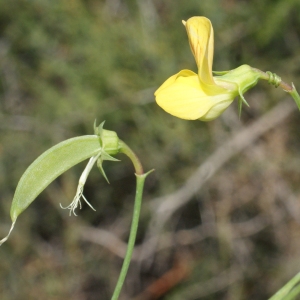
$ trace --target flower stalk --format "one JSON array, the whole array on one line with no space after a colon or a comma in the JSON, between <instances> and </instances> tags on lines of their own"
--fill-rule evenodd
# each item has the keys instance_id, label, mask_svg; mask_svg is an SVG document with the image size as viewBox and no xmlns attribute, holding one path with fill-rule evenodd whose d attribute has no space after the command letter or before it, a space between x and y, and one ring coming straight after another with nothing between
<instances>
[{"instance_id":1,"label":"flower stalk","mask_svg":"<svg viewBox=\"0 0 300 300\"><path fill-rule=\"evenodd\" d=\"M276 74L269 71L265 72L262 71L256 68L252 68L260 75L259 79L266 80L267 80L269 84L273 84L276 87L281 87L285 92L289 93L294 100L299 110L300 110L300 97L293 83L290 85L287 83L281 80L281 78Z\"/></svg>"},{"instance_id":2,"label":"flower stalk","mask_svg":"<svg viewBox=\"0 0 300 300\"><path fill-rule=\"evenodd\" d=\"M137 232L140 214L142 201L142 197L145 179L153 170L152 170L144 174L136 174L136 190L133 214L129 238L128 242L127 249L120 274L111 300L117 300L119 296L127 274L131 259L134 248Z\"/></svg>"},{"instance_id":3,"label":"flower stalk","mask_svg":"<svg viewBox=\"0 0 300 300\"><path fill-rule=\"evenodd\" d=\"M124 154L128 156L134 165L136 178L136 190L132 221L131 226L127 249L125 256L120 274L111 300L117 300L119 296L126 277L132 256L134 248L137 233L140 214L141 209L142 199L144 184L146 177L154 170L144 173L142 165L139 159L129 146L123 142L124 141L119 140L119 152Z\"/></svg>"}]
</instances>

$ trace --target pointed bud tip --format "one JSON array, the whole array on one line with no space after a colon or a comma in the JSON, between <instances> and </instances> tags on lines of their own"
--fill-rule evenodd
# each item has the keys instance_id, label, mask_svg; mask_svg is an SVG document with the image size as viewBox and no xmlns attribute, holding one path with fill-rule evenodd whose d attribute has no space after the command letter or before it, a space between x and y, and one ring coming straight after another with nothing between
<instances>
[{"instance_id":1,"label":"pointed bud tip","mask_svg":"<svg viewBox=\"0 0 300 300\"><path fill-rule=\"evenodd\" d=\"M183 25L186 26L186 21L184 20L182 20Z\"/></svg>"}]
</instances>

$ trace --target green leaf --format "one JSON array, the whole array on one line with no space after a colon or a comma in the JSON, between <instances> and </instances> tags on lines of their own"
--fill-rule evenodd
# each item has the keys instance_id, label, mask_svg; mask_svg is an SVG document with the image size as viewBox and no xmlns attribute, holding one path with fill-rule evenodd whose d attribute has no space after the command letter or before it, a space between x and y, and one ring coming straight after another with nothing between
<instances>
[{"instance_id":1,"label":"green leaf","mask_svg":"<svg viewBox=\"0 0 300 300\"><path fill-rule=\"evenodd\" d=\"M79 137L69 139L58 144L46 151L31 164L22 176L17 186L12 203L10 214L14 223L17 218L36 198L46 187L60 175L73 166L84 160L96 155L101 149L98 136L96 135L89 135L85 136Z\"/></svg>"}]
</instances>

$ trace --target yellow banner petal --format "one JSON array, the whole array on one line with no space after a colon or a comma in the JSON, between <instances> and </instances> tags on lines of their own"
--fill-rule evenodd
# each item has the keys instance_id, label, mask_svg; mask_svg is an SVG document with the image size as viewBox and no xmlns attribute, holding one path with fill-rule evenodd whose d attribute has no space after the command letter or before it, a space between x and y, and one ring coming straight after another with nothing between
<instances>
[{"instance_id":1,"label":"yellow banner petal","mask_svg":"<svg viewBox=\"0 0 300 300\"><path fill-rule=\"evenodd\" d=\"M188 19L185 24L189 40L189 43L197 64L198 68L198 74L201 82L207 85L215 85L212 74L212 69L214 46L214 34L212 25L209 19L202 17L193 17Z\"/></svg>"}]
</instances>

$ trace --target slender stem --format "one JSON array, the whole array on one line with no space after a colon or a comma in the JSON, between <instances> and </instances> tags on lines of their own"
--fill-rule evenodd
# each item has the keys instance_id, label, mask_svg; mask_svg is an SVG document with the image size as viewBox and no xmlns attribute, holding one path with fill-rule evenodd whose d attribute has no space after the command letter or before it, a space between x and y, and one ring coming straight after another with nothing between
<instances>
[{"instance_id":1,"label":"slender stem","mask_svg":"<svg viewBox=\"0 0 300 300\"><path fill-rule=\"evenodd\" d=\"M140 161L136 155L124 142L120 140L119 143L120 152L126 154L131 160L134 166L136 174L136 190L134 207L132 220L130 232L127 249L125 256L120 274L111 300L117 300L120 294L123 284L125 280L130 263L135 243L137 232L138 226L141 207L143 190L144 186L144 182L148 174L152 173L152 170L144 174L142 165Z\"/></svg>"},{"instance_id":2,"label":"slender stem","mask_svg":"<svg viewBox=\"0 0 300 300\"><path fill-rule=\"evenodd\" d=\"M281 80L280 84L279 85L281 88L287 92L291 92L293 90L293 86L292 86ZM254 70L258 72L259 74L260 72L260 79L267 80L268 80L270 79L270 75L265 72L262 71L256 68L251 68Z\"/></svg>"},{"instance_id":3,"label":"slender stem","mask_svg":"<svg viewBox=\"0 0 300 300\"><path fill-rule=\"evenodd\" d=\"M138 175L142 175L144 173L142 165L139 159L135 153L134 153L130 147L121 140L119 140L119 152L122 153L123 153L128 156L131 160L133 164L135 169L135 173Z\"/></svg>"},{"instance_id":4,"label":"slender stem","mask_svg":"<svg viewBox=\"0 0 300 300\"><path fill-rule=\"evenodd\" d=\"M121 271L111 300L117 300L121 291L130 263L134 247L137 233L139 219L142 200L142 196L143 192L144 182L147 176L151 171L147 173L140 175L136 174L136 192L134 208L133 216L132 221L128 243L126 254L123 263Z\"/></svg>"},{"instance_id":5,"label":"slender stem","mask_svg":"<svg viewBox=\"0 0 300 300\"><path fill-rule=\"evenodd\" d=\"M270 72L264 72L256 68L251 68L260 74L260 79L267 80L271 83L274 84L274 81L272 81L275 77L277 81L279 78L279 80L280 81L276 82L276 87L279 86L285 91L291 95L295 102L299 110L300 110L300 97L293 83L290 85L283 81L277 75L273 74Z\"/></svg>"}]
</instances>

